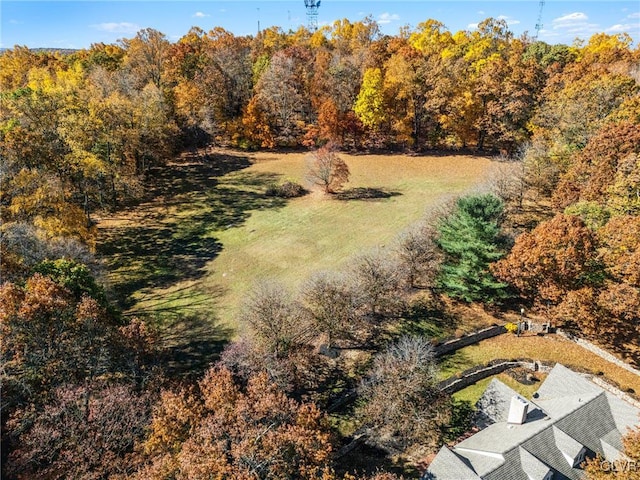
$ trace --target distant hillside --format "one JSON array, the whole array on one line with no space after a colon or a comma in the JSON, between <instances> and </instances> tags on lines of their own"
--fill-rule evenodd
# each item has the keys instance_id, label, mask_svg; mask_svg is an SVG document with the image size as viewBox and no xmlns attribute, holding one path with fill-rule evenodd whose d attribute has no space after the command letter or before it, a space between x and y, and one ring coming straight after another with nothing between
<instances>
[{"instance_id":1,"label":"distant hillside","mask_svg":"<svg viewBox=\"0 0 640 480\"><path fill-rule=\"evenodd\" d=\"M33 52L38 53L50 52L53 53L60 53L66 55L73 54L81 49L58 48L50 48L42 47L40 48L33 48L29 49ZM0 53L5 52L3 51L11 50L11 48L0 48Z\"/></svg>"}]
</instances>

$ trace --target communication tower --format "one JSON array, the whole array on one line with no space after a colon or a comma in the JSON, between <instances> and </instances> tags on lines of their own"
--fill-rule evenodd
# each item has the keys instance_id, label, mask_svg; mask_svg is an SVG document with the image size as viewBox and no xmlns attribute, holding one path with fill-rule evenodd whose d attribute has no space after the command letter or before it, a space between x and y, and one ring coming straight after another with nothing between
<instances>
[{"instance_id":1,"label":"communication tower","mask_svg":"<svg viewBox=\"0 0 640 480\"><path fill-rule=\"evenodd\" d=\"M307 12L307 17L308 29L313 32L317 31L318 27L318 10L321 4L321 0L305 0L305 5Z\"/></svg>"},{"instance_id":2,"label":"communication tower","mask_svg":"<svg viewBox=\"0 0 640 480\"><path fill-rule=\"evenodd\" d=\"M539 12L536 25L535 26L536 33L534 37L537 41L540 30L543 28L542 19L542 15L543 9L545 2L545 0L540 0L539 5Z\"/></svg>"}]
</instances>

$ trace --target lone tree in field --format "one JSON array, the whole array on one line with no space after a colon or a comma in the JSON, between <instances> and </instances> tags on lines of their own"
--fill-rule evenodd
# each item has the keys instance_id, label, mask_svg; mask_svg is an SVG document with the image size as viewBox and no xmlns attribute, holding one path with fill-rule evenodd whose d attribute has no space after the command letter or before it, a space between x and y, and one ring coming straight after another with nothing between
<instances>
[{"instance_id":1,"label":"lone tree in field","mask_svg":"<svg viewBox=\"0 0 640 480\"><path fill-rule=\"evenodd\" d=\"M342 187L349 180L350 172L347 165L337 154L331 145L325 145L313 153L308 169L307 179L314 184L323 187L325 193L334 193Z\"/></svg>"}]
</instances>

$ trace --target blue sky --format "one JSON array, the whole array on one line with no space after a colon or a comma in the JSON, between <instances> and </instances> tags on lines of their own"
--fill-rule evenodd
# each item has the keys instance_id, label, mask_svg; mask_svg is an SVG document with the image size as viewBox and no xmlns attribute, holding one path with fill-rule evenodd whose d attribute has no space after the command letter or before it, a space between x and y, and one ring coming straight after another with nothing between
<instances>
[{"instance_id":1,"label":"blue sky","mask_svg":"<svg viewBox=\"0 0 640 480\"><path fill-rule=\"evenodd\" d=\"M306 13L303 0L274 0L263 2L245 0L227 1L210 0L190 1L162 0L61 1L1 0L0 5L0 47L9 48L17 44L31 47L86 48L97 42L113 43L119 39L133 37L138 29L150 27L162 32L174 42L187 32L191 26L198 26L206 30L220 26L238 35L256 34L259 21L262 28L277 25L288 31L306 23ZM322 0L318 18L319 25L328 24L345 17L354 22L370 15L379 23L383 33L396 34L401 26L408 25L414 27L422 21L433 18L442 22L451 32L473 29L476 23L488 17L505 19L516 36L526 31L534 35L540 7L538 0L468 1L458 0L440 1L431 0L391 1L374 0L362 1ZM542 28L539 38L550 43L573 43L575 38L587 39L595 32L629 33L637 45L640 40L640 1L573 1L546 0L542 12Z\"/></svg>"}]
</instances>

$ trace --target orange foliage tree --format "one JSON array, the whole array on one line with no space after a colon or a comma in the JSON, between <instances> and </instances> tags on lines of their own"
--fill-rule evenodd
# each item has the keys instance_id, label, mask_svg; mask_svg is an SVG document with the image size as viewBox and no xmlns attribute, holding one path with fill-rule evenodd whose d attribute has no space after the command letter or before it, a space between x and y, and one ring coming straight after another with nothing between
<instances>
[{"instance_id":1,"label":"orange foliage tree","mask_svg":"<svg viewBox=\"0 0 640 480\"><path fill-rule=\"evenodd\" d=\"M326 145L313 153L307 172L307 179L314 184L322 187L325 193L334 193L347 183L350 175L349 169L346 163L337 154L331 145Z\"/></svg>"},{"instance_id":2,"label":"orange foliage tree","mask_svg":"<svg viewBox=\"0 0 640 480\"><path fill-rule=\"evenodd\" d=\"M512 285L525 297L534 300L558 303L568 291L576 290L591 283L598 271L595 263L596 255L596 238L579 217L559 214L552 219L539 225L531 233L525 233L518 237L511 251L507 257L492 265L492 271L496 276Z\"/></svg>"},{"instance_id":3,"label":"orange foliage tree","mask_svg":"<svg viewBox=\"0 0 640 480\"><path fill-rule=\"evenodd\" d=\"M297 402L288 398L273 385L265 373L251 378L245 388L238 387L228 370L214 366L199 383L197 391L164 392L155 408L148 437L142 446L150 462L136 476L142 479L187 478L191 479L232 478L254 479L261 478L283 479L287 478L314 479L330 474L329 464L331 445L325 418L314 404Z\"/></svg>"},{"instance_id":4,"label":"orange foliage tree","mask_svg":"<svg viewBox=\"0 0 640 480\"><path fill-rule=\"evenodd\" d=\"M628 433L622 440L624 450L624 454L619 458L615 460L605 460L600 457L587 461L584 468L587 480L609 480L613 479L620 480L640 480L640 430L636 428Z\"/></svg>"},{"instance_id":5,"label":"orange foliage tree","mask_svg":"<svg viewBox=\"0 0 640 480\"><path fill-rule=\"evenodd\" d=\"M556 206L563 207L581 200L597 201L605 205L611 201L615 209L627 213L634 213L638 211L638 185L628 179L640 176L639 156L640 152L640 123L621 122L604 128L590 140L586 147L575 156L568 171L561 178L553 198Z\"/></svg>"}]
</instances>

